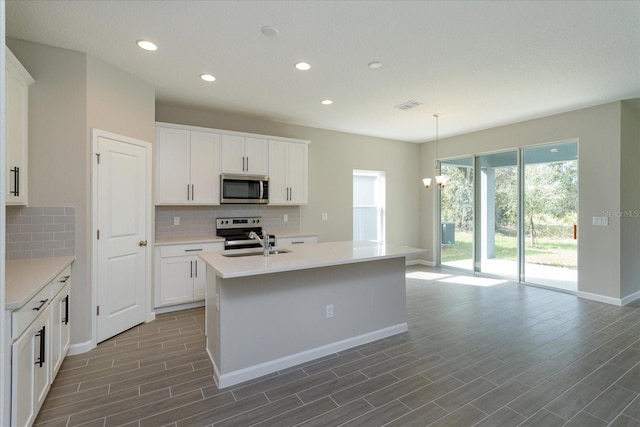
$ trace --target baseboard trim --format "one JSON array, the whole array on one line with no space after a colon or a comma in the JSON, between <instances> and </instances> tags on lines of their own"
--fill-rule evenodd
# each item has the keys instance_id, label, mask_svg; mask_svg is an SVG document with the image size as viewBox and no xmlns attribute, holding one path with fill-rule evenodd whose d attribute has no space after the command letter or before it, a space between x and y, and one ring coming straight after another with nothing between
<instances>
[{"instance_id":1,"label":"baseboard trim","mask_svg":"<svg viewBox=\"0 0 640 427\"><path fill-rule=\"evenodd\" d=\"M640 299L640 291L636 292L623 298L622 297L621 303L622 301L622 305L627 305Z\"/></svg>"},{"instance_id":2,"label":"baseboard trim","mask_svg":"<svg viewBox=\"0 0 640 427\"><path fill-rule=\"evenodd\" d=\"M586 299L590 300L609 304L613 305L620 306L624 305L622 299L604 296L603 295L586 292L579 291L575 294L580 298Z\"/></svg>"},{"instance_id":3,"label":"baseboard trim","mask_svg":"<svg viewBox=\"0 0 640 427\"><path fill-rule=\"evenodd\" d=\"M209 356L214 366L214 375L216 383L220 389L228 387L272 373L281 370L288 368L332 354L407 331L408 327L407 322L392 326L322 346L249 367L224 374L220 373L210 353Z\"/></svg>"},{"instance_id":4,"label":"baseboard trim","mask_svg":"<svg viewBox=\"0 0 640 427\"><path fill-rule=\"evenodd\" d=\"M96 344L91 340L82 343L74 344L70 345L67 355L74 355L84 353L89 351L96 347Z\"/></svg>"},{"instance_id":5,"label":"baseboard trim","mask_svg":"<svg viewBox=\"0 0 640 427\"><path fill-rule=\"evenodd\" d=\"M435 262L424 260L416 260L408 262L407 263L406 265L423 265L427 266L434 267L436 266Z\"/></svg>"},{"instance_id":6,"label":"baseboard trim","mask_svg":"<svg viewBox=\"0 0 640 427\"><path fill-rule=\"evenodd\" d=\"M185 310L194 308L205 307L205 300L200 300L202 301L197 301L189 303L180 304L168 306L155 307L154 310L155 315L167 313L177 311Z\"/></svg>"}]
</instances>

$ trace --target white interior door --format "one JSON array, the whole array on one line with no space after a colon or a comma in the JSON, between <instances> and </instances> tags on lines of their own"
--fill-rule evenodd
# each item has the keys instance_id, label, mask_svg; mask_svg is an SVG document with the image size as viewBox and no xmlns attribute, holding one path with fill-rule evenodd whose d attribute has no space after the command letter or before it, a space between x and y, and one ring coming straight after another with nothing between
<instances>
[{"instance_id":1,"label":"white interior door","mask_svg":"<svg viewBox=\"0 0 640 427\"><path fill-rule=\"evenodd\" d=\"M97 213L96 249L97 269L96 299L97 305L96 342L103 341L146 320L147 305L150 288L150 257L147 243L150 219L150 146L146 143L115 135L95 131L94 142L96 146L96 168L95 168Z\"/></svg>"}]
</instances>

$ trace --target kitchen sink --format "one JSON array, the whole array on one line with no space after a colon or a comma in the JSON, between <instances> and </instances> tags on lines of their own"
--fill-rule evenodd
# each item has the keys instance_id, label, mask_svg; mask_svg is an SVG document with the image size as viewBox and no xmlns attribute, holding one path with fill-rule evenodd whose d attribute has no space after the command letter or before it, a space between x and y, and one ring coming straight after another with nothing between
<instances>
[{"instance_id":1,"label":"kitchen sink","mask_svg":"<svg viewBox=\"0 0 640 427\"><path fill-rule=\"evenodd\" d=\"M227 253L223 253L222 256L229 257L239 257L256 256L263 255L263 250L257 250L255 251ZM269 251L270 255L282 254L291 252L291 250L285 249L274 248Z\"/></svg>"}]
</instances>

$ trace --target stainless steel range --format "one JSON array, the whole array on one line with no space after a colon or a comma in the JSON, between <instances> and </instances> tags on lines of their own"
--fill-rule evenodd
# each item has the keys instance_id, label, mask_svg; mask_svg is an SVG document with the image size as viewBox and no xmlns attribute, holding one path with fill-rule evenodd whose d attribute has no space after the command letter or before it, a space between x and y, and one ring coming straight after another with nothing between
<instances>
[{"instance_id":1,"label":"stainless steel range","mask_svg":"<svg viewBox=\"0 0 640 427\"><path fill-rule=\"evenodd\" d=\"M259 237L264 238L263 234L262 221L262 217L242 217L238 218L216 218L216 234L221 237L225 238L224 250L262 247L259 242L249 237L250 232L255 232ZM275 246L275 235L269 235L269 243L271 247Z\"/></svg>"}]
</instances>

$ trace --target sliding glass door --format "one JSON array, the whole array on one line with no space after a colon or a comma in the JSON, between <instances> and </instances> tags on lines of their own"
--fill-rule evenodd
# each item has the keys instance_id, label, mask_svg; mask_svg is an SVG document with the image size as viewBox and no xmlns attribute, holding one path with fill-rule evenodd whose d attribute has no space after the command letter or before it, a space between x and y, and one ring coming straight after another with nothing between
<instances>
[{"instance_id":1,"label":"sliding glass door","mask_svg":"<svg viewBox=\"0 0 640 427\"><path fill-rule=\"evenodd\" d=\"M466 158L451 159L441 162L441 173L449 177L448 181L444 190L440 192L441 198L441 261L442 265L469 270L473 270L473 214L474 176L473 157L464 157Z\"/></svg>"},{"instance_id":2,"label":"sliding glass door","mask_svg":"<svg viewBox=\"0 0 640 427\"><path fill-rule=\"evenodd\" d=\"M523 211L524 233L524 258L522 266L523 281L573 291L577 290L577 214L578 176L577 143L570 142L523 149L522 154L524 172L523 177L524 207Z\"/></svg>"},{"instance_id":3,"label":"sliding glass door","mask_svg":"<svg viewBox=\"0 0 640 427\"><path fill-rule=\"evenodd\" d=\"M518 280L518 240L519 233L518 224L518 171L517 150L508 152L489 154L476 157L478 180L476 187L477 194L476 211L476 271L508 278Z\"/></svg>"},{"instance_id":4,"label":"sliding glass door","mask_svg":"<svg viewBox=\"0 0 640 427\"><path fill-rule=\"evenodd\" d=\"M440 253L441 265L460 268L534 284L572 291L577 290L577 217L578 175L577 142L563 142L509 151L441 161L442 173L450 178L440 197L440 216L442 229Z\"/></svg>"}]
</instances>

